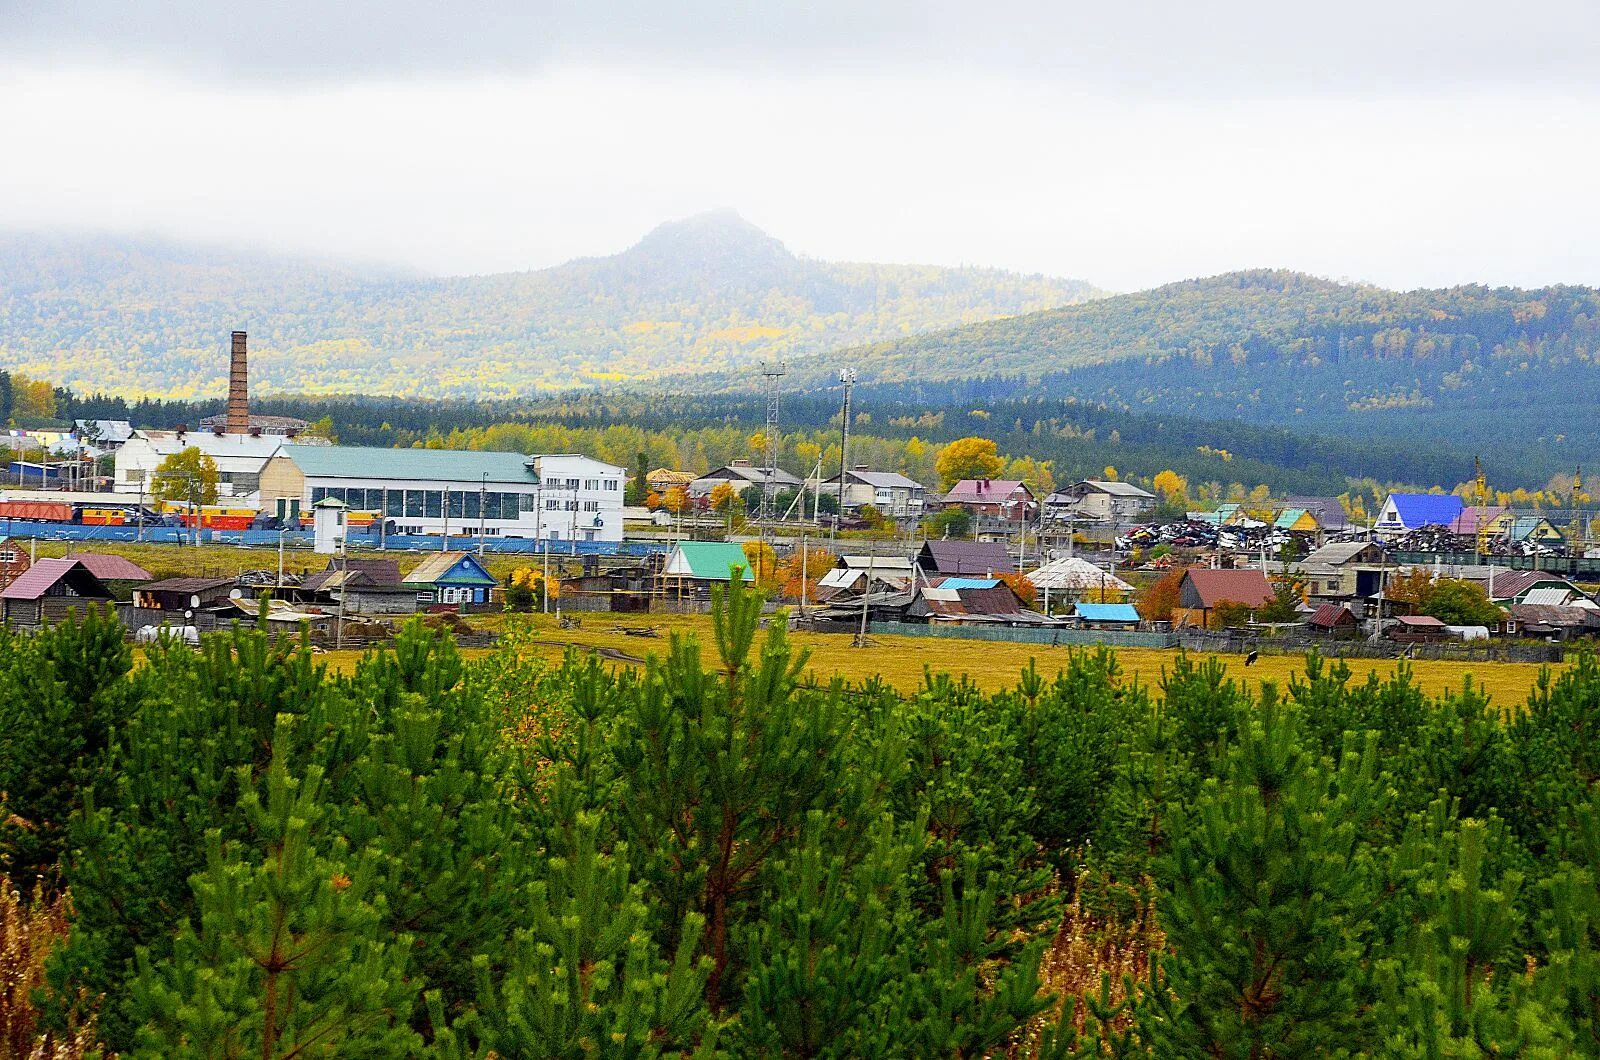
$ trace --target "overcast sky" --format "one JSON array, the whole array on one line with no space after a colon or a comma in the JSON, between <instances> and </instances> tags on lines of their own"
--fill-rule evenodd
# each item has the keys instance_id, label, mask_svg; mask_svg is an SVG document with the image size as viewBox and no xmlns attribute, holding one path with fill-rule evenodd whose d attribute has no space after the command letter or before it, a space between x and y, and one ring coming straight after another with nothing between
<instances>
[{"instance_id":1,"label":"overcast sky","mask_svg":"<svg viewBox=\"0 0 1600 1060\"><path fill-rule=\"evenodd\" d=\"M1079 277L1119 291L1241 267L1280 266L1404 287L1462 282L1600 284L1600 4L1575 0L1509 6L1477 0L1287 4L1283 0L885 3L871 0L626 2L478 0L428 6L406 0L279 0L273 3L0 0L0 225L137 231L403 264L445 274L530 268L622 249L663 219L730 206L798 251L818 258L990 265Z\"/></svg>"}]
</instances>

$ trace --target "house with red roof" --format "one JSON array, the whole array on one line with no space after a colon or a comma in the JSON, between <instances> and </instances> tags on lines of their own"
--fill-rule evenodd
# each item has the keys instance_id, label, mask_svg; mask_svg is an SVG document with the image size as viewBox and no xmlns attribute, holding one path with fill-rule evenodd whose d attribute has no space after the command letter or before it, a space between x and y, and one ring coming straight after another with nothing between
<instances>
[{"instance_id":1,"label":"house with red roof","mask_svg":"<svg viewBox=\"0 0 1600 1060\"><path fill-rule=\"evenodd\" d=\"M1029 518L1035 507L1035 496L1022 480L964 479L955 484L944 496L944 505L963 508L975 515L995 518L1017 520Z\"/></svg>"},{"instance_id":2,"label":"house with red roof","mask_svg":"<svg viewBox=\"0 0 1600 1060\"><path fill-rule=\"evenodd\" d=\"M1243 605L1253 610L1264 606L1275 598L1274 590L1263 572L1254 569L1222 570L1191 568L1185 574L1179 590L1179 603L1172 613L1174 626L1208 628L1211 624L1215 610L1225 604Z\"/></svg>"},{"instance_id":3,"label":"house with red roof","mask_svg":"<svg viewBox=\"0 0 1600 1060\"><path fill-rule=\"evenodd\" d=\"M111 592L104 582L75 557L39 559L0 592L0 620L7 626L31 627L62 620L69 610L85 611L90 606L109 605L112 601Z\"/></svg>"}]
</instances>

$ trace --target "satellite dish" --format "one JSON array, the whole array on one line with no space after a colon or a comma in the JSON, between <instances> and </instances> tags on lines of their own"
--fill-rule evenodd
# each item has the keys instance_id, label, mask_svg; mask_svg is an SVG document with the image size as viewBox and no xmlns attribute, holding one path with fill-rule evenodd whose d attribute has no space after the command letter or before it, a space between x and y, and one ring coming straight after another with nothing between
<instances>
[{"instance_id":1,"label":"satellite dish","mask_svg":"<svg viewBox=\"0 0 1600 1060\"><path fill-rule=\"evenodd\" d=\"M199 608L201 605L201 598L197 595L191 595L189 599L189 608Z\"/></svg>"},{"instance_id":2,"label":"satellite dish","mask_svg":"<svg viewBox=\"0 0 1600 1060\"><path fill-rule=\"evenodd\" d=\"M236 588L230 591L229 596L230 600L239 600L243 599L243 595L242 590Z\"/></svg>"}]
</instances>

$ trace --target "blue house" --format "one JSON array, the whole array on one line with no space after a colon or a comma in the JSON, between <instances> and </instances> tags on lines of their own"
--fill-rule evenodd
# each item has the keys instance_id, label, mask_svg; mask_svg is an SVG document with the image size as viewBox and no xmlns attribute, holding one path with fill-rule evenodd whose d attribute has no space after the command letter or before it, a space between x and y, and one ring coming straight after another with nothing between
<instances>
[{"instance_id":1,"label":"blue house","mask_svg":"<svg viewBox=\"0 0 1600 1060\"><path fill-rule=\"evenodd\" d=\"M1394 536L1432 525L1451 527L1462 515L1465 506L1461 497L1451 494L1422 494L1390 493L1377 517L1375 528L1379 533Z\"/></svg>"},{"instance_id":2,"label":"blue house","mask_svg":"<svg viewBox=\"0 0 1600 1060\"><path fill-rule=\"evenodd\" d=\"M1137 630L1140 622L1140 617L1134 605L1126 603L1078 603L1075 607L1075 616L1081 626L1088 628L1132 630Z\"/></svg>"},{"instance_id":3,"label":"blue house","mask_svg":"<svg viewBox=\"0 0 1600 1060\"><path fill-rule=\"evenodd\" d=\"M402 584L405 588L415 590L423 602L446 604L482 604L490 602L492 592L498 583L477 557L470 553L455 551L437 553L424 560L417 568L404 577Z\"/></svg>"}]
</instances>

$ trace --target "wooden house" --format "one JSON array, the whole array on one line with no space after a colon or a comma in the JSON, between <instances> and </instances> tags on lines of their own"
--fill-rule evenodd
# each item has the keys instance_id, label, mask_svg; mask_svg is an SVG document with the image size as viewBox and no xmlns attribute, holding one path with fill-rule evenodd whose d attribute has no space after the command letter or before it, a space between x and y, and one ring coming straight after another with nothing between
<instances>
[{"instance_id":1,"label":"wooden house","mask_svg":"<svg viewBox=\"0 0 1600 1060\"><path fill-rule=\"evenodd\" d=\"M140 609L180 612L206 610L230 606L230 595L236 585L234 578L175 577L144 584L135 588L133 595L133 606Z\"/></svg>"},{"instance_id":2,"label":"wooden house","mask_svg":"<svg viewBox=\"0 0 1600 1060\"><path fill-rule=\"evenodd\" d=\"M467 552L451 551L432 554L402 579L404 587L415 592L420 601L430 604L480 605L489 603L498 583L477 557Z\"/></svg>"},{"instance_id":3,"label":"wooden house","mask_svg":"<svg viewBox=\"0 0 1600 1060\"><path fill-rule=\"evenodd\" d=\"M29 568L31 561L29 549L21 539L9 538L0 542L0 589L8 586Z\"/></svg>"},{"instance_id":4,"label":"wooden house","mask_svg":"<svg viewBox=\"0 0 1600 1060\"><path fill-rule=\"evenodd\" d=\"M30 627L60 621L69 610L83 611L90 606L111 604L111 590L77 558L39 559L0 592L0 619L8 626Z\"/></svg>"},{"instance_id":5,"label":"wooden house","mask_svg":"<svg viewBox=\"0 0 1600 1060\"><path fill-rule=\"evenodd\" d=\"M1191 568L1185 572L1179 591L1179 604L1172 611L1173 626L1207 628L1212 624L1215 610L1225 604L1241 605L1253 609L1262 607L1273 600L1275 595L1271 585L1263 572L1254 569L1218 570Z\"/></svg>"}]
</instances>

